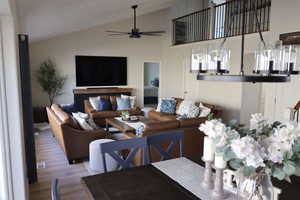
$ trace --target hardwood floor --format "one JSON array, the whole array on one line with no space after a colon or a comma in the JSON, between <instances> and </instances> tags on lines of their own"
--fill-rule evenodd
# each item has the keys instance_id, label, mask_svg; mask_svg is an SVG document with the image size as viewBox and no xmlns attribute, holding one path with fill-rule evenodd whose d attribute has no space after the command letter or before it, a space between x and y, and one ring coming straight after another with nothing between
<instances>
[{"instance_id":1,"label":"hardwood floor","mask_svg":"<svg viewBox=\"0 0 300 200\"><path fill-rule=\"evenodd\" d=\"M34 137L35 138L37 157L38 162L42 161L46 161L46 168L38 169L38 183L29 185L30 196L30 200L46 200L51 199L51 183L53 179L58 178L59 180L59 192L62 200L82 200L87 199L84 189L79 179L84 176L88 176L89 174L83 163L69 165L64 153L56 141L52 136L51 131L45 131Z\"/></svg>"}]
</instances>

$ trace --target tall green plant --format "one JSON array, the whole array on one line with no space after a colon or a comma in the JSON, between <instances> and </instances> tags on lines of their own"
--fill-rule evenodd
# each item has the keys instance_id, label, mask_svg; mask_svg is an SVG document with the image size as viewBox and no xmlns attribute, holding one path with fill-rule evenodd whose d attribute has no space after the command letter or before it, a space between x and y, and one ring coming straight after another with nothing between
<instances>
[{"instance_id":1,"label":"tall green plant","mask_svg":"<svg viewBox=\"0 0 300 200\"><path fill-rule=\"evenodd\" d=\"M37 71L37 80L44 92L48 93L49 102L50 100L50 105L52 105L56 97L62 95L62 89L64 85L67 78L66 76L61 76L57 73L56 66L50 59L48 59L42 63Z\"/></svg>"}]
</instances>

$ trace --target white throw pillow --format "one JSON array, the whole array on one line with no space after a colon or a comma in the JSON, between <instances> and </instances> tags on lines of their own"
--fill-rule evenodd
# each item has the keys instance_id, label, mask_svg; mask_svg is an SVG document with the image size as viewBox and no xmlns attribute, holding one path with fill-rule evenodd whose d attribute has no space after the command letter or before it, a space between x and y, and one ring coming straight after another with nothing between
<instances>
[{"instance_id":1,"label":"white throw pillow","mask_svg":"<svg viewBox=\"0 0 300 200\"><path fill-rule=\"evenodd\" d=\"M187 116L187 118L197 118L198 117L200 112L200 108L193 104L191 105L190 105Z\"/></svg>"},{"instance_id":2,"label":"white throw pillow","mask_svg":"<svg viewBox=\"0 0 300 200\"><path fill-rule=\"evenodd\" d=\"M99 96L97 97L89 97L89 101L90 103L93 108L93 109L98 110L99 109L100 97Z\"/></svg>"},{"instance_id":3,"label":"white throw pillow","mask_svg":"<svg viewBox=\"0 0 300 200\"><path fill-rule=\"evenodd\" d=\"M178 110L178 114L182 116L184 115L188 115L191 108L191 107L195 105L195 101L191 100L185 100L183 101L182 101L180 105Z\"/></svg>"},{"instance_id":4,"label":"white throw pillow","mask_svg":"<svg viewBox=\"0 0 300 200\"><path fill-rule=\"evenodd\" d=\"M89 124L86 119L79 117L81 116L77 113L72 113L73 116L76 120L80 126L83 130L94 130L94 128L90 125Z\"/></svg>"},{"instance_id":5,"label":"white throw pillow","mask_svg":"<svg viewBox=\"0 0 300 200\"><path fill-rule=\"evenodd\" d=\"M207 107L206 107L201 103L200 102L199 109L200 107L200 112L199 117L206 117L211 113L211 109Z\"/></svg>"},{"instance_id":6,"label":"white throw pillow","mask_svg":"<svg viewBox=\"0 0 300 200\"><path fill-rule=\"evenodd\" d=\"M136 96L121 95L121 98L129 98L130 100L131 107L132 109L136 107Z\"/></svg>"},{"instance_id":7,"label":"white throw pillow","mask_svg":"<svg viewBox=\"0 0 300 200\"><path fill-rule=\"evenodd\" d=\"M160 112L161 110L161 102L163 99L168 100L176 100L173 98L159 98L158 103L156 110L156 112Z\"/></svg>"}]
</instances>

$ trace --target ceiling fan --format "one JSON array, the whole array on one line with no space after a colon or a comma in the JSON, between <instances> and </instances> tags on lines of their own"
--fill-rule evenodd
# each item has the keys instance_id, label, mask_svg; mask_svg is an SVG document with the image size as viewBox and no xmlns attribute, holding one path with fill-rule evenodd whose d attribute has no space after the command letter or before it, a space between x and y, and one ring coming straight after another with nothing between
<instances>
[{"instance_id":1,"label":"ceiling fan","mask_svg":"<svg viewBox=\"0 0 300 200\"><path fill-rule=\"evenodd\" d=\"M141 38L141 36L162 36L160 35L166 32L164 31L156 31L140 32L141 31L137 28L136 21L136 10L138 6L139 5L133 5L132 8L134 11L134 26L131 32L112 31L105 31L112 34L109 35L112 36L116 36L127 35L131 38Z\"/></svg>"}]
</instances>

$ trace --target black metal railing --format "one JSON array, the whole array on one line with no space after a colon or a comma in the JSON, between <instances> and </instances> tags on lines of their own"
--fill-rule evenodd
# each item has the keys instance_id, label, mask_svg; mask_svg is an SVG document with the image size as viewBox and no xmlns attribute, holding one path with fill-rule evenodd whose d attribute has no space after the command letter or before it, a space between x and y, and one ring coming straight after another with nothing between
<instances>
[{"instance_id":1,"label":"black metal railing","mask_svg":"<svg viewBox=\"0 0 300 200\"><path fill-rule=\"evenodd\" d=\"M208 40L210 37L210 25L211 15L210 8L208 8L203 10L180 17L173 20L173 44L175 45L188 43L192 42Z\"/></svg>"},{"instance_id":2,"label":"black metal railing","mask_svg":"<svg viewBox=\"0 0 300 200\"><path fill-rule=\"evenodd\" d=\"M243 26L244 24L245 34L248 34L258 32L258 28L260 25L261 31L268 31L270 26L270 20L271 0L232 0L225 3L214 6L212 9L208 8L173 20L173 44L175 45L201 41L212 39L216 39L241 35ZM245 23L241 23L245 17Z\"/></svg>"}]
</instances>

